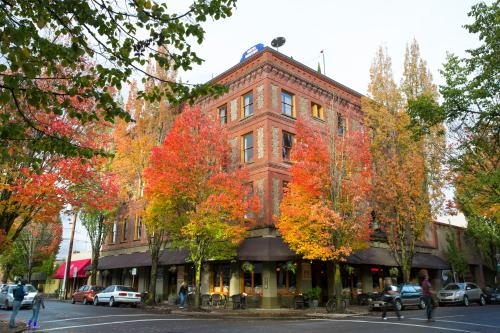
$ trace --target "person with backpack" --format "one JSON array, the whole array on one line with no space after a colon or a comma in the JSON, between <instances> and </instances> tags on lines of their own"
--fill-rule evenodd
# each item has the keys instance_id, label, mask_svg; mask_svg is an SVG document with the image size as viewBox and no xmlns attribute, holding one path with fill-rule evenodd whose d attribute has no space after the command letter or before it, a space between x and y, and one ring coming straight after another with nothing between
<instances>
[{"instance_id":1,"label":"person with backpack","mask_svg":"<svg viewBox=\"0 0 500 333\"><path fill-rule=\"evenodd\" d=\"M394 300L394 296L398 295L397 287L393 286L392 279L390 278L386 278L384 283L385 287L384 287L382 299L384 303L382 310L382 318L383 320L387 320L387 307L392 306L398 318L398 320L400 320L404 318L400 313Z\"/></svg>"},{"instance_id":2,"label":"person with backpack","mask_svg":"<svg viewBox=\"0 0 500 333\"><path fill-rule=\"evenodd\" d=\"M40 308L41 306L44 310L45 309L45 305L43 299L43 294L41 293L37 293L33 300L33 304L32 309L33 313L31 318L28 322L27 325L29 329L33 323L33 328L37 329L37 328L41 327L38 324L38 319Z\"/></svg>"},{"instance_id":3,"label":"person with backpack","mask_svg":"<svg viewBox=\"0 0 500 333\"><path fill-rule=\"evenodd\" d=\"M9 323L10 328L16 328L17 326L15 322L18 313L24 299L24 298L27 294L24 289L24 283L20 280L18 280L18 284L17 285L13 290L13 296L14 300L13 303L13 308L12 313L10 319L10 325Z\"/></svg>"}]
</instances>

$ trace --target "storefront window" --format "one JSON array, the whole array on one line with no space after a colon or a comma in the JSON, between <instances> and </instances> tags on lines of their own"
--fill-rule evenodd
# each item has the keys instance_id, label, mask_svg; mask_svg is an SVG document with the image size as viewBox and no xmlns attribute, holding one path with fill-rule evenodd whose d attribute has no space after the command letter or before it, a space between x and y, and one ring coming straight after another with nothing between
<instances>
[{"instance_id":1,"label":"storefront window","mask_svg":"<svg viewBox=\"0 0 500 333\"><path fill-rule=\"evenodd\" d=\"M256 294L261 295L262 293L262 263L252 263L253 267L253 271L243 271L243 288L244 292L250 295Z\"/></svg>"},{"instance_id":2,"label":"storefront window","mask_svg":"<svg viewBox=\"0 0 500 333\"><path fill-rule=\"evenodd\" d=\"M296 273L293 272L288 270L284 269L278 265L277 272L276 271L278 292L281 293L295 293L296 289Z\"/></svg>"},{"instance_id":3,"label":"storefront window","mask_svg":"<svg viewBox=\"0 0 500 333\"><path fill-rule=\"evenodd\" d=\"M229 264L220 264L215 266L213 272L213 276L212 283L213 287L212 292L215 293L221 293L228 294L229 290L230 276L230 268Z\"/></svg>"}]
</instances>

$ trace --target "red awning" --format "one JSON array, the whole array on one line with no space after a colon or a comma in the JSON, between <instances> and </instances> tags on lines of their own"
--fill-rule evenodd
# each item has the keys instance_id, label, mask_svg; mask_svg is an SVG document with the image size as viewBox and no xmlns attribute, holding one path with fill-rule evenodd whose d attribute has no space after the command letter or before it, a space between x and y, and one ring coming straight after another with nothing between
<instances>
[{"instance_id":1,"label":"red awning","mask_svg":"<svg viewBox=\"0 0 500 333\"><path fill-rule=\"evenodd\" d=\"M87 271L84 269L91 263L91 259L85 259L81 260L71 261L70 269L68 278L73 278L74 274L74 270L76 267L77 273L77 278L86 278L87 276ZM64 279L64 277L66 266L66 262L59 267L57 271L53 276L53 278L58 279Z\"/></svg>"}]
</instances>

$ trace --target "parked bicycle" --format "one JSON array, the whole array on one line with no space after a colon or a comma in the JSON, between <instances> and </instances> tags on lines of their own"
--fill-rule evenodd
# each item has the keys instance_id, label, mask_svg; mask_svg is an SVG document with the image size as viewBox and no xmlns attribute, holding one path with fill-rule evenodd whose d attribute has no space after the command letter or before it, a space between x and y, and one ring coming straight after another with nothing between
<instances>
[{"instance_id":1,"label":"parked bicycle","mask_svg":"<svg viewBox=\"0 0 500 333\"><path fill-rule=\"evenodd\" d=\"M327 313L339 312L335 310L337 310L337 296L334 296L328 300L326 304L326 309ZM340 301L340 307L339 309L341 313L344 313L346 311L347 307L347 300L342 298Z\"/></svg>"}]
</instances>

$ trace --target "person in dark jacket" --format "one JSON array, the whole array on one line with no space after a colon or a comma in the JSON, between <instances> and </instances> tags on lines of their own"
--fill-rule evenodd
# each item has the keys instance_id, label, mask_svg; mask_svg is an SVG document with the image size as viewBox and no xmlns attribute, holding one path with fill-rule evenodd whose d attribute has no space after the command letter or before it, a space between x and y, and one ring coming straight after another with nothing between
<instances>
[{"instance_id":1,"label":"person in dark jacket","mask_svg":"<svg viewBox=\"0 0 500 333\"><path fill-rule=\"evenodd\" d=\"M387 309L391 304L399 320L403 319L404 317L400 315L400 313L394 300L394 296L398 294L397 289L394 285L393 287L392 281L390 278L386 278L385 283L382 299L384 302L383 308L382 317L383 320L387 320Z\"/></svg>"},{"instance_id":2,"label":"person in dark jacket","mask_svg":"<svg viewBox=\"0 0 500 333\"><path fill-rule=\"evenodd\" d=\"M429 278L427 274L428 273L425 273L422 278L421 285L423 295L424 303L425 301L427 320L430 322L434 322L433 315L433 293L431 283L429 282Z\"/></svg>"},{"instance_id":3,"label":"person in dark jacket","mask_svg":"<svg viewBox=\"0 0 500 333\"><path fill-rule=\"evenodd\" d=\"M21 308L22 302L27 294L24 289L24 283L20 280L18 280L18 284L17 285L13 290L13 297L14 299L13 304L13 308L12 313L10 319L10 328L16 328L15 320L20 308Z\"/></svg>"},{"instance_id":4,"label":"person in dark jacket","mask_svg":"<svg viewBox=\"0 0 500 333\"><path fill-rule=\"evenodd\" d=\"M40 308L41 306L44 310L45 309L45 305L43 299L43 294L41 293L37 293L33 300L32 310L33 312L31 319L30 320L29 319L27 324L28 328L30 328L32 324L35 329L40 327L38 324L38 319Z\"/></svg>"}]
</instances>

